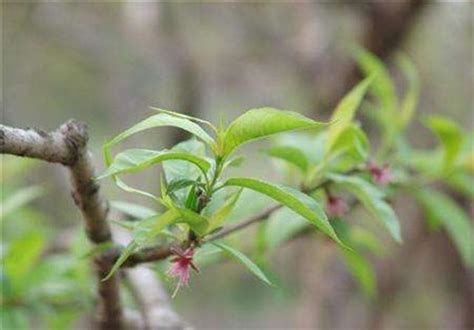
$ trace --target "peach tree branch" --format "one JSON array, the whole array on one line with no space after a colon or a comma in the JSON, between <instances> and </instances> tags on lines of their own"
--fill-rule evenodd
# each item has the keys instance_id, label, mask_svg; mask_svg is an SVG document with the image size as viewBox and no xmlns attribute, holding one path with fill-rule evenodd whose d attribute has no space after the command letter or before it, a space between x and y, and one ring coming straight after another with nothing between
<instances>
[{"instance_id":1,"label":"peach tree branch","mask_svg":"<svg viewBox=\"0 0 474 330\"><path fill-rule=\"evenodd\" d=\"M99 187L94 180L94 167L87 147L88 137L86 124L71 119L58 129L49 133L36 129L24 129L14 128L4 125L0 125L0 153L32 158L54 163L60 163L68 168L70 175L74 202L81 211L87 235L90 241L96 244L108 243L112 241L111 231L106 219L108 211L108 204L99 191ZM118 274L106 281L101 281L107 274L111 265L106 263L96 261L95 266L98 289L98 314L99 326L104 329L109 328L119 329L122 325L122 309L120 299Z\"/></svg>"}]
</instances>

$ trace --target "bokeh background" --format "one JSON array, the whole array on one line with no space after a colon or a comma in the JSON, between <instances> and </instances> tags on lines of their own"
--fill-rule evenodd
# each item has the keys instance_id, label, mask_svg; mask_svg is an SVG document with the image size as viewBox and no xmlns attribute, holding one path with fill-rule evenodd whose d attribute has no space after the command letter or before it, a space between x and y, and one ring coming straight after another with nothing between
<instances>
[{"instance_id":1,"label":"bokeh background","mask_svg":"<svg viewBox=\"0 0 474 330\"><path fill-rule=\"evenodd\" d=\"M415 63L421 79L421 95L418 115L443 114L455 119L467 130L473 129L473 5L469 2L399 1L322 1L291 3L242 3L220 2L198 3L93 1L72 3L44 2L4 2L2 6L2 123L14 126L53 129L72 117L88 123L91 145L98 168L103 169L100 144L151 113L149 105L186 113L216 122L229 121L244 110L265 105L301 112L316 119L327 119L337 101L359 77L351 53L351 46L362 45L379 54L393 70L392 59L399 51L407 54ZM428 233L413 202L401 199L397 204L405 239L404 246L392 248L382 257L373 259L377 267L379 295L376 299L368 299L357 288L335 250L325 242L303 237L284 245L270 256L273 271L282 283L276 290L265 287L234 262L212 265L192 280L190 289L182 291L173 302L182 317L198 328L231 328L450 329L461 328L474 311L472 274L464 269L454 248L443 232ZM43 185L48 193L33 205L43 215L40 219L56 229L51 235L52 243L80 223L80 217L69 196L65 174L60 168L38 163L12 185ZM179 131L163 129L135 137L125 144L167 148L184 137ZM240 171L268 178L278 178L278 173L270 173L263 157L257 152L263 144L243 149L250 154ZM434 146L435 139L420 123L413 123L410 134L411 142L418 147ZM158 190L157 176L134 176L135 183L150 190ZM122 194L109 182L102 187L110 198L146 202Z\"/></svg>"}]
</instances>

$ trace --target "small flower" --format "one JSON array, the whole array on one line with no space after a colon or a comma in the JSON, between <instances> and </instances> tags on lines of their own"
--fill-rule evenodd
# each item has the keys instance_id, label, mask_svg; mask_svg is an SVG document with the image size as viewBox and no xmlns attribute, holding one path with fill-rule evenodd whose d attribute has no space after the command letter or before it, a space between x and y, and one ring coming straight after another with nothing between
<instances>
[{"instance_id":1,"label":"small flower","mask_svg":"<svg viewBox=\"0 0 474 330\"><path fill-rule=\"evenodd\" d=\"M348 210L348 206L345 200L339 197L329 195L327 199L326 206L326 210L329 216L332 217L339 217L345 214Z\"/></svg>"},{"instance_id":2,"label":"small flower","mask_svg":"<svg viewBox=\"0 0 474 330\"><path fill-rule=\"evenodd\" d=\"M194 269L196 272L200 272L196 266L193 262L194 248L190 247L183 251L181 248L173 248L172 251L175 256L171 261L173 264L169 270L167 271L167 275L171 277L177 277L179 280L176 288L172 296L174 297L182 284L188 286L190 274L190 267Z\"/></svg>"},{"instance_id":3,"label":"small flower","mask_svg":"<svg viewBox=\"0 0 474 330\"><path fill-rule=\"evenodd\" d=\"M392 178L392 173L390 169L390 164L386 163L381 167L377 166L376 164L371 162L367 165L367 169L371 174L373 178L376 183L382 185L386 185L391 182Z\"/></svg>"}]
</instances>

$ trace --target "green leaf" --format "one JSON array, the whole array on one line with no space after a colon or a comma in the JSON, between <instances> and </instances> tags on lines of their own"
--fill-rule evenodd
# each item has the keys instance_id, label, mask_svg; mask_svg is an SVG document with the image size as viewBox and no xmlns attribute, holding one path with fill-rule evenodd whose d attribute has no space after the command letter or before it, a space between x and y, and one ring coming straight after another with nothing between
<instances>
[{"instance_id":1,"label":"green leaf","mask_svg":"<svg viewBox=\"0 0 474 330\"><path fill-rule=\"evenodd\" d=\"M189 209L185 208L176 208L180 215L182 220L178 222L183 222L189 225L192 230L200 236L204 236L206 233L209 226L209 222L207 218Z\"/></svg>"},{"instance_id":2,"label":"green leaf","mask_svg":"<svg viewBox=\"0 0 474 330\"><path fill-rule=\"evenodd\" d=\"M0 216L0 220L7 216L16 210L24 206L40 196L44 191L44 189L38 186L31 186L29 187L23 188L15 192L2 203L3 204L1 209Z\"/></svg>"},{"instance_id":3,"label":"green leaf","mask_svg":"<svg viewBox=\"0 0 474 330\"><path fill-rule=\"evenodd\" d=\"M469 267L474 267L474 245L472 239L474 233L471 222L468 215L464 212L462 208L455 203L449 196L436 190L425 188L425 189L416 191L415 196L423 208L434 217L443 224L454 243L464 262Z\"/></svg>"},{"instance_id":4,"label":"green leaf","mask_svg":"<svg viewBox=\"0 0 474 330\"><path fill-rule=\"evenodd\" d=\"M238 157L234 157L225 162L223 168L232 167L238 167L245 161L245 157L243 156L236 156Z\"/></svg>"},{"instance_id":5,"label":"green leaf","mask_svg":"<svg viewBox=\"0 0 474 330\"><path fill-rule=\"evenodd\" d=\"M362 291L369 297L374 297L376 293L376 280L375 271L372 265L361 255L353 251L349 251L345 249L340 249L341 252L352 276L356 279Z\"/></svg>"},{"instance_id":6,"label":"green leaf","mask_svg":"<svg viewBox=\"0 0 474 330\"><path fill-rule=\"evenodd\" d=\"M443 170L446 171L450 169L453 165L461 149L463 142L463 135L462 131L458 125L453 121L447 118L440 116L431 116L426 118L426 123L435 133L439 139L443 147L444 158L443 161Z\"/></svg>"},{"instance_id":7,"label":"green leaf","mask_svg":"<svg viewBox=\"0 0 474 330\"><path fill-rule=\"evenodd\" d=\"M227 200L222 207L215 212L210 218L209 223L209 231L211 231L219 227L230 213L231 213L236 203L239 198L242 191L242 189L235 193L229 198Z\"/></svg>"},{"instance_id":8,"label":"green leaf","mask_svg":"<svg viewBox=\"0 0 474 330\"><path fill-rule=\"evenodd\" d=\"M170 126L180 128L191 133L206 143L211 146L215 144L215 141L198 125L187 119L174 116L165 113L162 113L148 117L115 137L104 145L104 155L106 164L109 165L112 159L110 151L111 147L116 144L134 134L152 128Z\"/></svg>"},{"instance_id":9,"label":"green leaf","mask_svg":"<svg viewBox=\"0 0 474 330\"><path fill-rule=\"evenodd\" d=\"M340 186L348 190L356 196L365 207L367 209L377 218L382 222L396 241L400 243L402 242L398 218L393 210L384 200L384 194L374 186L361 178L352 176L348 176L336 174L331 174L327 177L339 186Z\"/></svg>"},{"instance_id":10,"label":"green leaf","mask_svg":"<svg viewBox=\"0 0 474 330\"><path fill-rule=\"evenodd\" d=\"M208 125L213 131L217 132L217 130L215 126L211 123L205 120L191 116L181 113L163 109L151 106L150 108L156 111L168 114L175 117L186 119L197 122L203 124Z\"/></svg>"},{"instance_id":11,"label":"green leaf","mask_svg":"<svg viewBox=\"0 0 474 330\"><path fill-rule=\"evenodd\" d=\"M411 120L418 104L419 97L420 91L420 87L419 76L414 63L410 59L410 58L404 55L399 55L397 58L397 62L399 67L404 74L408 83L408 87L400 106L400 125L400 131L407 127Z\"/></svg>"},{"instance_id":12,"label":"green leaf","mask_svg":"<svg viewBox=\"0 0 474 330\"><path fill-rule=\"evenodd\" d=\"M287 146L276 146L266 150L265 149L265 153L270 156L276 158L283 160L296 166L303 172L301 173L306 173L308 169L309 164L308 160L303 152L299 149L295 147Z\"/></svg>"},{"instance_id":13,"label":"green leaf","mask_svg":"<svg viewBox=\"0 0 474 330\"><path fill-rule=\"evenodd\" d=\"M174 180L185 178L193 180L198 180L199 176L203 176L201 170L193 164L187 161L177 160L170 160L163 163L162 167L164 172L166 181L171 182ZM195 138L193 138L179 143L172 148L171 151L175 152L191 154L201 158L206 159L206 149L203 143ZM189 189L183 189L185 190L176 191L175 194L180 201L184 201L187 195ZM212 173L208 172L208 176Z\"/></svg>"},{"instance_id":14,"label":"green leaf","mask_svg":"<svg viewBox=\"0 0 474 330\"><path fill-rule=\"evenodd\" d=\"M371 91L379 100L382 106L383 111L387 113L386 117L388 121L393 120L393 116L394 112L397 107L397 97L395 87L393 81L389 72L382 61L373 54L366 50L358 47L355 52L355 57L360 67L366 76L370 76L375 75L374 81L371 85Z\"/></svg>"},{"instance_id":15,"label":"green leaf","mask_svg":"<svg viewBox=\"0 0 474 330\"><path fill-rule=\"evenodd\" d=\"M102 281L108 280L121 266L128 258L133 253L141 246L146 244L155 237L168 225L174 222L179 216L178 212L175 210L169 210L162 214L157 214L149 218L140 221L135 227L132 240L122 252L120 256L113 266L109 273Z\"/></svg>"},{"instance_id":16,"label":"green leaf","mask_svg":"<svg viewBox=\"0 0 474 330\"><path fill-rule=\"evenodd\" d=\"M45 243L45 238L40 232L30 232L15 240L8 244L6 254L2 261L5 273L12 282L13 286L16 287L23 285L24 279L32 269L41 256Z\"/></svg>"},{"instance_id":17,"label":"green leaf","mask_svg":"<svg viewBox=\"0 0 474 330\"><path fill-rule=\"evenodd\" d=\"M355 115L356 110L360 105L367 91L367 90L374 78L373 76L372 76L365 79L353 88L340 102L332 114L331 121L335 123L328 129L328 136L326 144L326 149L329 153L342 133L352 121Z\"/></svg>"},{"instance_id":18,"label":"green leaf","mask_svg":"<svg viewBox=\"0 0 474 330\"><path fill-rule=\"evenodd\" d=\"M446 178L445 179L446 183L452 188L460 193L470 197L470 198L474 199L474 176L472 175L465 174L461 173L456 173Z\"/></svg>"},{"instance_id":19,"label":"green leaf","mask_svg":"<svg viewBox=\"0 0 474 330\"><path fill-rule=\"evenodd\" d=\"M183 160L192 163L202 170L205 176L210 167L210 165L208 161L200 157L191 154L168 151L157 151L145 149L129 149L118 154L104 173L96 179L102 179L111 176L115 176L124 173L137 172L158 163L168 160Z\"/></svg>"},{"instance_id":20,"label":"green leaf","mask_svg":"<svg viewBox=\"0 0 474 330\"><path fill-rule=\"evenodd\" d=\"M106 281L112 277L113 275L122 265L128 258L131 254L135 252L139 246L137 242L133 241L131 241L122 251L120 256L114 264L112 268L105 278L102 279L102 281Z\"/></svg>"},{"instance_id":21,"label":"green leaf","mask_svg":"<svg viewBox=\"0 0 474 330\"><path fill-rule=\"evenodd\" d=\"M251 272L261 280L267 284L271 286L273 285L267 277L259 267L249 259L249 258L239 251L223 243L219 242L210 243L219 248L228 254L236 259L241 263Z\"/></svg>"},{"instance_id":22,"label":"green leaf","mask_svg":"<svg viewBox=\"0 0 474 330\"><path fill-rule=\"evenodd\" d=\"M238 186L254 190L276 200L305 218L307 220L338 243L344 246L337 236L330 224L325 213L315 200L303 193L292 188L274 184L259 180L250 178L244 178L231 178L225 182L225 186Z\"/></svg>"},{"instance_id":23,"label":"green leaf","mask_svg":"<svg viewBox=\"0 0 474 330\"><path fill-rule=\"evenodd\" d=\"M132 217L136 219L142 219L150 217L154 215L156 215L156 211L141 205L124 201L111 201L110 203L111 207Z\"/></svg>"},{"instance_id":24,"label":"green leaf","mask_svg":"<svg viewBox=\"0 0 474 330\"><path fill-rule=\"evenodd\" d=\"M345 129L341 131L336 140L334 140L331 147L327 150L327 154L346 154L350 156L358 162L361 162L366 160L368 156L370 147L368 139L362 129L357 126L353 124L348 124Z\"/></svg>"},{"instance_id":25,"label":"green leaf","mask_svg":"<svg viewBox=\"0 0 474 330\"><path fill-rule=\"evenodd\" d=\"M193 180L185 178L178 178L180 179L175 179L169 182L167 186L166 193L166 194L170 194L174 192L194 185L195 186L203 186L204 184L196 180Z\"/></svg>"},{"instance_id":26,"label":"green leaf","mask_svg":"<svg viewBox=\"0 0 474 330\"><path fill-rule=\"evenodd\" d=\"M314 121L296 112L278 110L269 107L249 110L237 118L229 125L224 134L224 145L223 156L227 156L236 148L244 143L278 133L295 130L315 128L321 128L327 124Z\"/></svg>"},{"instance_id":27,"label":"green leaf","mask_svg":"<svg viewBox=\"0 0 474 330\"><path fill-rule=\"evenodd\" d=\"M375 272L372 266L362 255L357 252L340 249L340 251L351 274L357 282L362 291L369 297L374 297L376 292L376 279ZM336 219L332 222L337 233L345 243L355 248L357 244L354 240L353 232L351 227L349 227L345 221L341 219Z\"/></svg>"}]
</instances>

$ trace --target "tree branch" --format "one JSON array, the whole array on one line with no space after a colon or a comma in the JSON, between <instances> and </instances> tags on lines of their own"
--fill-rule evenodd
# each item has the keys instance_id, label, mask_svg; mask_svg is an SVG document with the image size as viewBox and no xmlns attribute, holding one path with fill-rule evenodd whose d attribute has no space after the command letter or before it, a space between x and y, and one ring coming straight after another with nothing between
<instances>
[{"instance_id":1,"label":"tree branch","mask_svg":"<svg viewBox=\"0 0 474 330\"><path fill-rule=\"evenodd\" d=\"M95 244L110 242L112 238L110 228L106 220L108 209L107 201L99 194L99 187L94 180L94 168L87 147L88 137L86 124L71 119L58 129L50 133L36 129L21 129L0 125L0 153L39 159L44 161L63 164L68 167L70 173L72 188L72 195L75 203L81 211L84 221L87 236ZM102 281L110 268L110 264L96 261L95 266L98 289L98 318L100 327L104 329L108 328L121 329L122 311L119 293L119 281L117 275L112 277L107 281Z\"/></svg>"},{"instance_id":2,"label":"tree branch","mask_svg":"<svg viewBox=\"0 0 474 330\"><path fill-rule=\"evenodd\" d=\"M122 267L133 267L139 264L151 262L165 259L173 254L172 248L177 244L169 244L167 245L157 245L144 248L130 255L128 259L122 264ZM263 210L256 214L236 224L229 226L221 231L201 241L201 243L204 243L220 239L250 226L261 221L268 219L272 213L283 207L282 203ZM106 259L108 263L114 263L120 256L121 252L121 248L112 248L102 254L101 257ZM302 187L301 190L307 194L326 187L331 184L331 180L327 179L315 186L311 188ZM359 167L347 170L346 175L357 173L363 169ZM183 244L188 244L188 241Z\"/></svg>"},{"instance_id":3,"label":"tree branch","mask_svg":"<svg viewBox=\"0 0 474 330\"><path fill-rule=\"evenodd\" d=\"M160 280L156 275L154 271L142 265L132 269L128 269L124 271L125 277L141 313L141 326L133 326L132 329L185 329L190 328L179 316L173 309L166 290L163 286ZM120 228L113 228L113 234L118 243L126 245L131 239L131 234L127 231Z\"/></svg>"}]
</instances>

